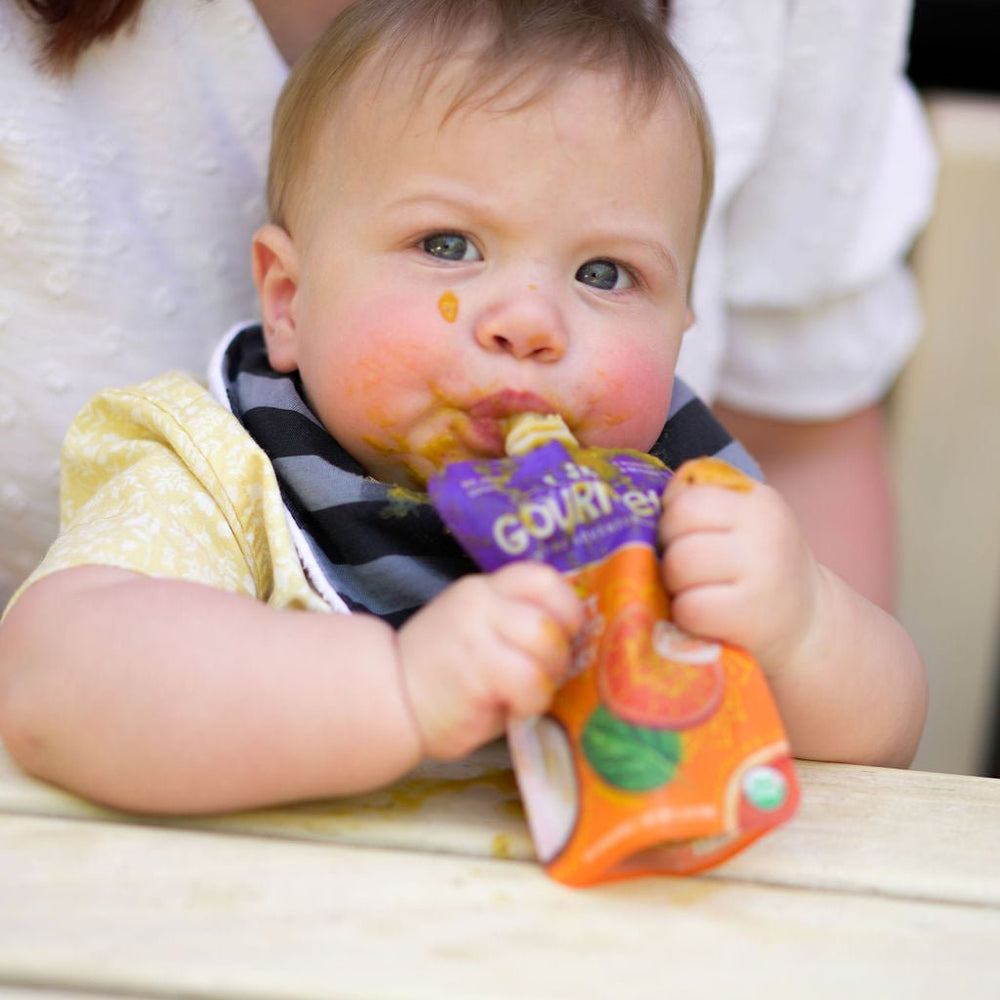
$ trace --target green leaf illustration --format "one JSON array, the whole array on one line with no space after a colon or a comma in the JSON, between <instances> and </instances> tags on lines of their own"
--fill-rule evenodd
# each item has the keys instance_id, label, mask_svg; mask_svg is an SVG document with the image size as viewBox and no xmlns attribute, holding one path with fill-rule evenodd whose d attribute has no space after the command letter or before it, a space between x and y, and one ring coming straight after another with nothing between
<instances>
[{"instance_id":1,"label":"green leaf illustration","mask_svg":"<svg viewBox=\"0 0 1000 1000\"><path fill-rule=\"evenodd\" d=\"M645 791L664 785L671 780L682 757L681 737L674 731L635 726L617 717L602 705L597 708L591 716L582 734L581 743L586 758L595 771L611 786L630 791Z\"/></svg>"}]
</instances>

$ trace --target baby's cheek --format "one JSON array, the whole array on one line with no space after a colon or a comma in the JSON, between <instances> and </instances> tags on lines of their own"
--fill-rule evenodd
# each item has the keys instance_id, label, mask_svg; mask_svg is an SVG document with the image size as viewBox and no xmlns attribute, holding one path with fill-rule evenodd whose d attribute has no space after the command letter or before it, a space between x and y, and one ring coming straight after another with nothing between
<instances>
[{"instance_id":1,"label":"baby's cheek","mask_svg":"<svg viewBox=\"0 0 1000 1000\"><path fill-rule=\"evenodd\" d=\"M659 359L649 358L646 364L636 363L635 359L625 359L620 365L607 365L600 372L595 403L596 410L590 443L594 445L648 449L660 434L668 412L673 379L671 367L664 366Z\"/></svg>"},{"instance_id":2,"label":"baby's cheek","mask_svg":"<svg viewBox=\"0 0 1000 1000\"><path fill-rule=\"evenodd\" d=\"M373 405L378 409L391 409L393 403L400 395L426 384L429 352L426 338L410 334L405 323L405 311L398 310L398 317L388 310L380 322L366 326L359 324L352 328L352 347L340 360L339 372L344 392L354 405L363 408Z\"/></svg>"}]
</instances>

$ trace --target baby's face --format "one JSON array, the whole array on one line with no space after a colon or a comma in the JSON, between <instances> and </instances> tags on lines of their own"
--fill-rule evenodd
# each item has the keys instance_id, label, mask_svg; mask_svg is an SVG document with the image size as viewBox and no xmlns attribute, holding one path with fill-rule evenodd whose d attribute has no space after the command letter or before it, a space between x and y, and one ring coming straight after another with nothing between
<instances>
[{"instance_id":1,"label":"baby's face","mask_svg":"<svg viewBox=\"0 0 1000 1000\"><path fill-rule=\"evenodd\" d=\"M649 449L665 422L675 361L683 332L691 320L686 298L697 238L702 166L695 131L671 98L647 115L629 113L614 76L584 71L519 110L465 107L443 121L459 76L446 70L416 107L410 93L367 92L326 129L311 168L307 193L293 222L299 267L292 362L299 368L310 402L330 431L377 479L419 488L446 462L503 454L502 419L527 409L560 413L582 444Z\"/></svg>"}]
</instances>

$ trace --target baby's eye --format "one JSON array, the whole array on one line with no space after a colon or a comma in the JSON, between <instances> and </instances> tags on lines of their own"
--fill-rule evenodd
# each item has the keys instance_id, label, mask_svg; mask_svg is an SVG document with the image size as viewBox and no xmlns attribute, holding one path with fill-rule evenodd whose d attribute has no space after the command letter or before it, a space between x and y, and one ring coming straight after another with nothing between
<instances>
[{"instance_id":1,"label":"baby's eye","mask_svg":"<svg viewBox=\"0 0 1000 1000\"><path fill-rule=\"evenodd\" d=\"M482 259L478 250L472 242L460 234L447 232L434 234L421 240L421 247L426 253L445 260L456 261L474 261Z\"/></svg>"},{"instance_id":2,"label":"baby's eye","mask_svg":"<svg viewBox=\"0 0 1000 1000\"><path fill-rule=\"evenodd\" d=\"M576 272L575 279L589 286L603 290L619 290L633 287L634 283L627 270L612 261L604 259L599 259L586 262Z\"/></svg>"}]
</instances>

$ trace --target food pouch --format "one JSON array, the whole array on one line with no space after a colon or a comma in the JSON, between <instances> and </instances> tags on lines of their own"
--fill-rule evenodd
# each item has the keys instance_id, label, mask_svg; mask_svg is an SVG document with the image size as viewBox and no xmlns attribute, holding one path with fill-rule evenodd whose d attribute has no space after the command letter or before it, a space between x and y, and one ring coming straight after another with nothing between
<instances>
[{"instance_id":1,"label":"food pouch","mask_svg":"<svg viewBox=\"0 0 1000 1000\"><path fill-rule=\"evenodd\" d=\"M462 462L445 467L430 483L430 492L444 522L481 568L488 572L514 560L535 559L551 564L573 582L585 605L585 623L575 642L571 670L543 717L510 720L507 734L515 772L537 855L553 879L576 886L652 873L691 874L723 861L790 816L798 803L798 787L782 723L759 665L741 649L687 635L671 622L669 599L660 579L656 542L661 494L672 474L657 458L637 452L579 447L561 418L523 415L510 421L506 459ZM678 474L747 490L750 480L718 459L698 459L681 467Z\"/></svg>"}]
</instances>

